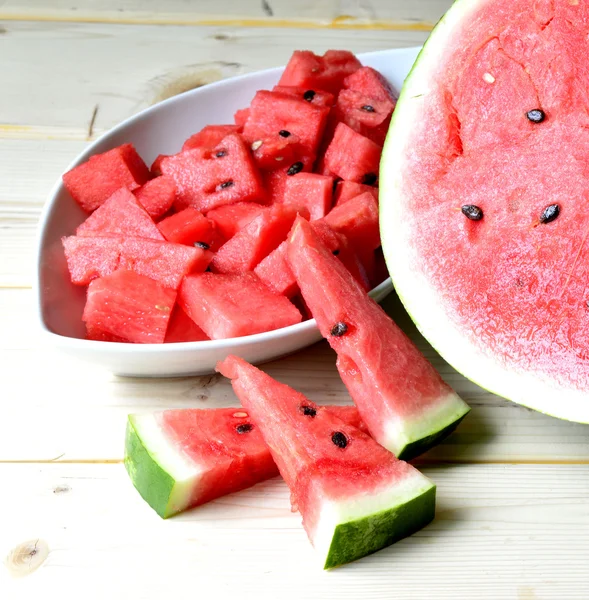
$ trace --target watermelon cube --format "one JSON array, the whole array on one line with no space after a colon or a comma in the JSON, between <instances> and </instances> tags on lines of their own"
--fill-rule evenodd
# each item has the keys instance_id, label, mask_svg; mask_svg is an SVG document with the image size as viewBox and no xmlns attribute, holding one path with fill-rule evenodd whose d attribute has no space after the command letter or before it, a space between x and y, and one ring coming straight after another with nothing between
<instances>
[{"instance_id":1,"label":"watermelon cube","mask_svg":"<svg viewBox=\"0 0 589 600\"><path fill-rule=\"evenodd\" d=\"M335 201L335 206L340 205L363 193L368 192L372 194L374 198L378 201L378 189L371 186L366 185L349 181L339 181L336 186L334 195Z\"/></svg>"},{"instance_id":2,"label":"watermelon cube","mask_svg":"<svg viewBox=\"0 0 589 600\"><path fill-rule=\"evenodd\" d=\"M166 343L173 343L197 341L203 341L211 339L202 330L186 313L177 303L172 312L169 322L164 341Z\"/></svg>"},{"instance_id":3,"label":"watermelon cube","mask_svg":"<svg viewBox=\"0 0 589 600\"><path fill-rule=\"evenodd\" d=\"M169 177L161 176L151 180L133 192L139 202L153 219L158 219L170 210L174 202L176 194L176 186L173 179Z\"/></svg>"},{"instance_id":4,"label":"watermelon cube","mask_svg":"<svg viewBox=\"0 0 589 600\"><path fill-rule=\"evenodd\" d=\"M288 167L305 157L310 156L308 149L300 143L300 138L294 134L287 131L280 132L260 139L252 143L253 155L257 165L261 169L265 171L274 170L285 165Z\"/></svg>"},{"instance_id":5,"label":"watermelon cube","mask_svg":"<svg viewBox=\"0 0 589 600\"><path fill-rule=\"evenodd\" d=\"M333 178L311 173L300 173L292 177L289 177L286 181L283 200L284 204L291 205L297 207L306 207L309 212L311 221L319 219L325 216L330 210L332 205L333 185Z\"/></svg>"},{"instance_id":6,"label":"watermelon cube","mask_svg":"<svg viewBox=\"0 0 589 600\"><path fill-rule=\"evenodd\" d=\"M288 243L284 241L255 267L254 272L272 291L290 298L298 293L298 285L288 262L287 253Z\"/></svg>"},{"instance_id":7,"label":"watermelon cube","mask_svg":"<svg viewBox=\"0 0 589 600\"><path fill-rule=\"evenodd\" d=\"M150 177L150 171L131 144L126 144L104 153L92 156L88 161L74 168L63 175L63 183L74 200L87 212L92 212L101 205L116 191L122 187L133 190L143 185Z\"/></svg>"},{"instance_id":8,"label":"watermelon cube","mask_svg":"<svg viewBox=\"0 0 589 600\"><path fill-rule=\"evenodd\" d=\"M234 275L204 273L186 277L181 285L178 300L180 305L197 325L212 339L222 339L245 336L281 328L298 323L302 318L300 313L286 297L274 293L253 273Z\"/></svg>"},{"instance_id":9,"label":"watermelon cube","mask_svg":"<svg viewBox=\"0 0 589 600\"><path fill-rule=\"evenodd\" d=\"M153 177L157 177L162 176L161 164L163 160L169 157L171 155L159 154L155 159L152 164L150 168L151 173Z\"/></svg>"},{"instance_id":10,"label":"watermelon cube","mask_svg":"<svg viewBox=\"0 0 589 600\"><path fill-rule=\"evenodd\" d=\"M230 134L211 152L198 148L164 158L161 162L162 173L173 178L177 187L175 206L178 211L191 205L202 213L222 205L248 201L265 202L265 192L261 177L248 149L239 134Z\"/></svg>"},{"instance_id":11,"label":"watermelon cube","mask_svg":"<svg viewBox=\"0 0 589 600\"><path fill-rule=\"evenodd\" d=\"M314 156L303 156L299 160L287 167L264 173L264 184L266 188L272 204L284 202L284 196L287 181L292 177L301 172L310 172L313 170Z\"/></svg>"},{"instance_id":12,"label":"watermelon cube","mask_svg":"<svg viewBox=\"0 0 589 600\"><path fill-rule=\"evenodd\" d=\"M246 202L222 206L207 212L206 217L216 225L217 230L224 240L230 240L235 234L249 223L254 218L267 209L259 204Z\"/></svg>"},{"instance_id":13,"label":"watermelon cube","mask_svg":"<svg viewBox=\"0 0 589 600\"><path fill-rule=\"evenodd\" d=\"M325 153L325 165L329 170L342 179L370 185L376 183L378 177L381 147L371 140L358 133L345 124L340 122L337 126L332 140Z\"/></svg>"},{"instance_id":14,"label":"watermelon cube","mask_svg":"<svg viewBox=\"0 0 589 600\"><path fill-rule=\"evenodd\" d=\"M162 220L158 225L159 230L168 242L196 246L205 250L210 249L215 252L222 244L223 240L217 231L215 224L196 209L189 207Z\"/></svg>"},{"instance_id":15,"label":"watermelon cube","mask_svg":"<svg viewBox=\"0 0 589 600\"><path fill-rule=\"evenodd\" d=\"M116 339L136 343L163 343L171 314L176 300L176 291L165 287L150 278L132 271L120 269L111 274L92 281L89 286L83 319L87 326L89 339L104 339L111 335Z\"/></svg>"},{"instance_id":16,"label":"watermelon cube","mask_svg":"<svg viewBox=\"0 0 589 600\"><path fill-rule=\"evenodd\" d=\"M238 132L239 127L235 125L208 125L198 132L194 134L185 141L182 148L183 151L199 148L211 151L229 134Z\"/></svg>"},{"instance_id":17,"label":"watermelon cube","mask_svg":"<svg viewBox=\"0 0 589 600\"><path fill-rule=\"evenodd\" d=\"M212 257L212 252L199 248L142 238L69 236L62 239L72 282L77 285L87 285L94 279L108 275L119 269L131 270L160 282L164 287L177 289L185 275L195 272L201 272L206 269Z\"/></svg>"},{"instance_id":18,"label":"watermelon cube","mask_svg":"<svg viewBox=\"0 0 589 600\"><path fill-rule=\"evenodd\" d=\"M303 87L288 86L276 85L272 91L297 98L318 106L332 107L335 103L335 96L328 92L320 90L309 90Z\"/></svg>"},{"instance_id":19,"label":"watermelon cube","mask_svg":"<svg viewBox=\"0 0 589 600\"><path fill-rule=\"evenodd\" d=\"M164 238L149 215L133 194L126 188L120 188L98 208L76 229L76 236L101 236L112 235L138 237L155 239L160 241Z\"/></svg>"},{"instance_id":20,"label":"watermelon cube","mask_svg":"<svg viewBox=\"0 0 589 600\"><path fill-rule=\"evenodd\" d=\"M287 236L297 215L298 209L290 206L276 205L260 214L222 246L212 259L211 270L218 273L230 273L235 274L253 270L256 265L279 245Z\"/></svg>"},{"instance_id":21,"label":"watermelon cube","mask_svg":"<svg viewBox=\"0 0 589 600\"><path fill-rule=\"evenodd\" d=\"M240 132L243 131L243 128L249 116L249 107L244 109L238 109L234 115L234 120L235 124Z\"/></svg>"},{"instance_id":22,"label":"watermelon cube","mask_svg":"<svg viewBox=\"0 0 589 600\"><path fill-rule=\"evenodd\" d=\"M344 88L357 91L366 96L379 100L396 102L396 96L392 87L382 74L370 67L362 67L354 73L348 76L344 81Z\"/></svg>"}]
</instances>

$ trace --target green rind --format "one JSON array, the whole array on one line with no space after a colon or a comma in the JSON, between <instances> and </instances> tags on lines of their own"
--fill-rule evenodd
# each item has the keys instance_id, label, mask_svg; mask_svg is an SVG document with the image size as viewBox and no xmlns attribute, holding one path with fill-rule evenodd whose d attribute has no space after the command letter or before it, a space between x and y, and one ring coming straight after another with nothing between
<instances>
[{"instance_id":1,"label":"green rind","mask_svg":"<svg viewBox=\"0 0 589 600\"><path fill-rule=\"evenodd\" d=\"M132 416L130 416L127 425L126 433L124 465L134 486L142 497L163 519L176 513L169 508L169 501L176 482L154 459L145 445L135 427Z\"/></svg>"},{"instance_id":2,"label":"green rind","mask_svg":"<svg viewBox=\"0 0 589 600\"><path fill-rule=\"evenodd\" d=\"M405 503L337 526L335 530L326 560L323 569L330 569L356 560L380 550L420 530L432 521L435 515L435 500L436 488L433 484L429 489Z\"/></svg>"}]
</instances>

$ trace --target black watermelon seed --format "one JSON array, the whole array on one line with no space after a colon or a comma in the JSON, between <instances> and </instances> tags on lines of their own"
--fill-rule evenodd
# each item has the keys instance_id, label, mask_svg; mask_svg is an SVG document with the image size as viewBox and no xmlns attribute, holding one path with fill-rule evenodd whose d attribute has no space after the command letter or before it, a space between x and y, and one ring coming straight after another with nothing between
<instances>
[{"instance_id":1,"label":"black watermelon seed","mask_svg":"<svg viewBox=\"0 0 589 600\"><path fill-rule=\"evenodd\" d=\"M336 250L333 250L332 254L335 256L339 255L340 251L339 249L334 249Z\"/></svg>"},{"instance_id":2,"label":"black watermelon seed","mask_svg":"<svg viewBox=\"0 0 589 600\"><path fill-rule=\"evenodd\" d=\"M377 175L373 173L366 173L363 178L362 183L366 185L373 185L376 183L377 179Z\"/></svg>"},{"instance_id":3,"label":"black watermelon seed","mask_svg":"<svg viewBox=\"0 0 589 600\"><path fill-rule=\"evenodd\" d=\"M333 433L331 438L333 443L340 448L345 449L348 444L348 440L344 433L337 431Z\"/></svg>"},{"instance_id":4,"label":"black watermelon seed","mask_svg":"<svg viewBox=\"0 0 589 600\"><path fill-rule=\"evenodd\" d=\"M236 427L236 431L238 434L242 434L247 433L253 430L253 425L249 423L244 423L246 424L241 424Z\"/></svg>"},{"instance_id":5,"label":"black watermelon seed","mask_svg":"<svg viewBox=\"0 0 589 600\"><path fill-rule=\"evenodd\" d=\"M560 208L559 204L553 204L546 207L542 213L540 217L540 223L545 224L549 223L553 221L558 217L560 212Z\"/></svg>"},{"instance_id":6,"label":"black watermelon seed","mask_svg":"<svg viewBox=\"0 0 589 600\"><path fill-rule=\"evenodd\" d=\"M292 176L302 171L302 170L304 166L302 162L298 161L291 165L287 171L286 175L291 176Z\"/></svg>"},{"instance_id":7,"label":"black watermelon seed","mask_svg":"<svg viewBox=\"0 0 589 600\"><path fill-rule=\"evenodd\" d=\"M286 138L290 137L291 133L289 131L285 130L280 130L279 133L280 136L284 138Z\"/></svg>"},{"instance_id":8,"label":"black watermelon seed","mask_svg":"<svg viewBox=\"0 0 589 600\"><path fill-rule=\"evenodd\" d=\"M227 153L225 150L221 150L217 152L216 151L215 157L217 158L221 158L227 155Z\"/></svg>"},{"instance_id":9,"label":"black watermelon seed","mask_svg":"<svg viewBox=\"0 0 589 600\"><path fill-rule=\"evenodd\" d=\"M234 185L234 183L231 179L220 184L219 187L221 189L225 189L230 187Z\"/></svg>"},{"instance_id":10,"label":"black watermelon seed","mask_svg":"<svg viewBox=\"0 0 589 600\"><path fill-rule=\"evenodd\" d=\"M363 105L361 108L361 110L365 112L374 113L375 111L374 107L370 105Z\"/></svg>"},{"instance_id":11,"label":"black watermelon seed","mask_svg":"<svg viewBox=\"0 0 589 600\"><path fill-rule=\"evenodd\" d=\"M301 407L300 405L300 410L304 416L315 417L317 412L316 409L310 406L306 405L302 405Z\"/></svg>"},{"instance_id":12,"label":"black watermelon seed","mask_svg":"<svg viewBox=\"0 0 589 600\"><path fill-rule=\"evenodd\" d=\"M313 90L308 90L304 92L303 97L305 101L311 102L314 98L316 94L317 93Z\"/></svg>"},{"instance_id":13,"label":"black watermelon seed","mask_svg":"<svg viewBox=\"0 0 589 600\"><path fill-rule=\"evenodd\" d=\"M200 248L204 250L208 250L210 247L210 245L206 243L201 241L198 241L194 243L194 246Z\"/></svg>"},{"instance_id":14,"label":"black watermelon seed","mask_svg":"<svg viewBox=\"0 0 589 600\"><path fill-rule=\"evenodd\" d=\"M546 117L546 115L543 110L539 109L532 109L526 113L526 118L533 123L540 123L544 121Z\"/></svg>"},{"instance_id":15,"label":"black watermelon seed","mask_svg":"<svg viewBox=\"0 0 589 600\"><path fill-rule=\"evenodd\" d=\"M477 221L481 220L483 217L483 212L481 208L475 205L463 205L461 208L462 213L470 220Z\"/></svg>"},{"instance_id":16,"label":"black watermelon seed","mask_svg":"<svg viewBox=\"0 0 589 600\"><path fill-rule=\"evenodd\" d=\"M340 337L346 334L348 330L348 327L346 323L342 322L337 322L331 329L330 334L335 337Z\"/></svg>"}]
</instances>

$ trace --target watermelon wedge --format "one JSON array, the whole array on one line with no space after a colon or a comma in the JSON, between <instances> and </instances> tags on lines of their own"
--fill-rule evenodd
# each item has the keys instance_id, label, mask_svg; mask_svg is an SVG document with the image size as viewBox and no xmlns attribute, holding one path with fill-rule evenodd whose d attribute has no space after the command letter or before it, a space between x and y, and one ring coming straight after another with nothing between
<instances>
[{"instance_id":1,"label":"watermelon wedge","mask_svg":"<svg viewBox=\"0 0 589 600\"><path fill-rule=\"evenodd\" d=\"M278 383L266 374L239 358L230 356L216 366L219 371L232 379L232 385L243 406L259 428L280 472L290 489L293 508L299 510L303 518L303 525L313 545L320 555L325 569L335 567L375 552L417 531L433 519L435 508L435 485L408 463L398 459L365 433L311 402L302 394L283 384Z\"/></svg>"},{"instance_id":2,"label":"watermelon wedge","mask_svg":"<svg viewBox=\"0 0 589 600\"><path fill-rule=\"evenodd\" d=\"M166 518L224 495L236 492L277 475L278 470L258 428L252 422L247 411L240 407L234 408L169 410L152 414L128 415L125 451L125 466L134 485L142 497L161 517ZM345 422L360 428L364 426L354 406L334 406L326 408Z\"/></svg>"},{"instance_id":3,"label":"watermelon wedge","mask_svg":"<svg viewBox=\"0 0 589 600\"><path fill-rule=\"evenodd\" d=\"M409 459L427 450L452 431L470 410L468 406L442 379L433 367L376 302L371 299L343 266L319 240L308 223L298 219L290 236L288 258L303 296L317 322L322 334L337 353L337 369L375 440L401 458Z\"/></svg>"},{"instance_id":4,"label":"watermelon wedge","mask_svg":"<svg viewBox=\"0 0 589 600\"><path fill-rule=\"evenodd\" d=\"M398 295L423 334L451 365L476 383L497 394L537 410L566 419L589 423L589 329L588 310L589 246L587 239L589 219L589 116L586 109L589 77L585 59L589 32L589 4L574 0L536 3L522 0L457 0L433 32L406 81L392 121L381 164L381 218L384 254Z\"/></svg>"}]
</instances>

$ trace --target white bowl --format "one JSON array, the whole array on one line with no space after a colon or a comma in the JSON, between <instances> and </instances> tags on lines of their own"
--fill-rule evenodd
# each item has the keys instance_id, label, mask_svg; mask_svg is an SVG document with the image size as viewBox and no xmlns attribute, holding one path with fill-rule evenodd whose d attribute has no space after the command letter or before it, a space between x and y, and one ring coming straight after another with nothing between
<instances>
[{"instance_id":1,"label":"white bowl","mask_svg":"<svg viewBox=\"0 0 589 600\"><path fill-rule=\"evenodd\" d=\"M315 322L311 320L270 332L232 339L164 344L130 344L84 340L85 329L81 319L85 298L85 288L71 285L60 237L73 234L86 215L69 195L60 180L54 186L41 216L37 252L37 280L36 284L37 314L44 338L53 346L78 358L93 362L121 376L174 376L197 375L213 372L217 362L233 352L253 363L259 363L292 353L322 339ZM248 106L257 89L271 89L277 82L283 69L277 68L221 81L171 98L128 119L92 143L67 169L87 161L90 156L129 142L135 145L139 153L149 165L159 153L170 154L178 152L186 138L206 125L214 123L232 123L235 110ZM363 54L359 56L363 64L378 69L399 91L420 49L409 48ZM388 279L370 293L379 302L392 291L392 282Z\"/></svg>"}]
</instances>

